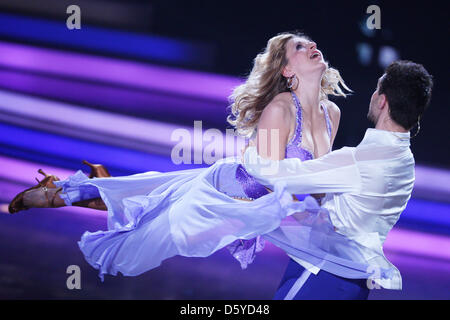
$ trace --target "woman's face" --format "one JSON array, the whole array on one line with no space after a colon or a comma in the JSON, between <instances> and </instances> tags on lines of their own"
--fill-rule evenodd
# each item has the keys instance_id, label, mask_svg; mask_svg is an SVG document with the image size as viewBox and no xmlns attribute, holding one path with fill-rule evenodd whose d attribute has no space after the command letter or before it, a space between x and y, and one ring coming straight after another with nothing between
<instances>
[{"instance_id":1,"label":"woman's face","mask_svg":"<svg viewBox=\"0 0 450 320\"><path fill-rule=\"evenodd\" d=\"M321 51L318 50L315 42L302 37L293 37L286 43L286 56L288 63L284 69L283 74L286 77L290 77L295 74L299 78L317 73L321 76L328 66L324 60Z\"/></svg>"}]
</instances>

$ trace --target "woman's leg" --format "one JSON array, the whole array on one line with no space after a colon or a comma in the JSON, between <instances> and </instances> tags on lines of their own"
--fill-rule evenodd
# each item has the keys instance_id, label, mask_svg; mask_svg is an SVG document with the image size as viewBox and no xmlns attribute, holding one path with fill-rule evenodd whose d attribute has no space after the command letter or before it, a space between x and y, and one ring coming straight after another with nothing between
<instances>
[{"instance_id":1,"label":"woman's leg","mask_svg":"<svg viewBox=\"0 0 450 320\"><path fill-rule=\"evenodd\" d=\"M59 195L61 188L47 188L47 190L43 188L39 188L28 191L24 194L23 198L23 202L26 207L31 208L54 208L67 206L64 200ZM107 211L107 208L101 197L97 198L87 199L72 203L72 206L76 206L89 208L99 210Z\"/></svg>"},{"instance_id":2,"label":"woman's leg","mask_svg":"<svg viewBox=\"0 0 450 320\"><path fill-rule=\"evenodd\" d=\"M90 193L83 194L84 199L72 202L69 199L65 200L59 195L63 188L57 184L61 182L58 177L45 173L41 168L37 171L45 177L40 182L38 179L38 185L27 189L17 194L8 206L8 211L12 214L31 208L54 208L68 206L77 206L106 211L107 207L103 201L99 196L98 192L89 194ZM91 167L91 173L89 178L98 177L111 177L107 169L103 165L97 164L92 164L86 161L82 161Z\"/></svg>"},{"instance_id":3,"label":"woman's leg","mask_svg":"<svg viewBox=\"0 0 450 320\"><path fill-rule=\"evenodd\" d=\"M74 202L73 201L72 206L76 206L90 208L94 209L99 210L107 211L107 208L103 200L100 197L98 198L83 200L76 202Z\"/></svg>"}]
</instances>

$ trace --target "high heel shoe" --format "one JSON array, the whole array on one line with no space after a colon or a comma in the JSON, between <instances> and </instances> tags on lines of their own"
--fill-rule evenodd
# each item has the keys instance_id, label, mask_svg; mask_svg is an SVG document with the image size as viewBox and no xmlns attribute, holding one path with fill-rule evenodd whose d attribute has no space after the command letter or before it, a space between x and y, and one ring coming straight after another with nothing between
<instances>
[{"instance_id":1,"label":"high heel shoe","mask_svg":"<svg viewBox=\"0 0 450 320\"><path fill-rule=\"evenodd\" d=\"M45 186L48 187L52 188L56 188L56 185L53 184L53 181L58 181L60 180L57 176L53 175L46 174L42 169L39 169L38 172L39 173L43 175L44 175L44 179L41 181L40 181L36 178L34 179L36 179L38 183L45 183ZM46 182L44 182L46 178L47 179L49 180Z\"/></svg>"},{"instance_id":2,"label":"high heel shoe","mask_svg":"<svg viewBox=\"0 0 450 320\"><path fill-rule=\"evenodd\" d=\"M49 189L53 189L49 192L53 192L56 188L56 185L54 185L53 181L58 181L60 180L57 176L53 175L49 175L45 173L41 168L37 171L45 177L40 181L36 178L38 184L21 192L15 196L13 200L9 203L8 209L9 213L13 214L23 210L26 210L34 206L29 206L25 205L24 200L24 196L29 193L33 190L41 188L45 193L47 203L43 205L49 207L54 206L54 201L57 193L63 189L59 187L54 194L51 200L50 200L48 195ZM42 204L39 204L39 207L42 207Z\"/></svg>"},{"instance_id":3,"label":"high heel shoe","mask_svg":"<svg viewBox=\"0 0 450 320\"><path fill-rule=\"evenodd\" d=\"M92 164L85 160L83 160L83 164L84 164L88 165L91 169L91 171L89 177L90 178L96 177L99 178L107 177L111 177L111 176L107 169L103 165L99 164Z\"/></svg>"}]
</instances>

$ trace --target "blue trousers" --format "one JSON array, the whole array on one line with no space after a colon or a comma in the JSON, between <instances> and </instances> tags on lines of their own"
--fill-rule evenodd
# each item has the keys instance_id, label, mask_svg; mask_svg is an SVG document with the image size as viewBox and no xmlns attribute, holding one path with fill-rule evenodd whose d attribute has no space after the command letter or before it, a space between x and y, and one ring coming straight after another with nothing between
<instances>
[{"instance_id":1,"label":"blue trousers","mask_svg":"<svg viewBox=\"0 0 450 320\"><path fill-rule=\"evenodd\" d=\"M287 268L273 299L274 300L367 300L369 293L366 279L349 279L337 276L322 270L316 275L307 271L307 270L290 258Z\"/></svg>"}]
</instances>

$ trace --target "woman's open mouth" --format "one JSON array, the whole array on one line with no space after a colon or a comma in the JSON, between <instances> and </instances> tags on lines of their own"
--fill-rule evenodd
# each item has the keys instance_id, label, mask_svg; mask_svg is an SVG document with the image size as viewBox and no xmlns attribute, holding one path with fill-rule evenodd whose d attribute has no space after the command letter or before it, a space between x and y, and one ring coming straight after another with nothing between
<instances>
[{"instance_id":1,"label":"woman's open mouth","mask_svg":"<svg viewBox=\"0 0 450 320\"><path fill-rule=\"evenodd\" d=\"M312 55L311 54L310 59L314 59L318 57L321 57L321 55L319 51L314 51Z\"/></svg>"}]
</instances>

